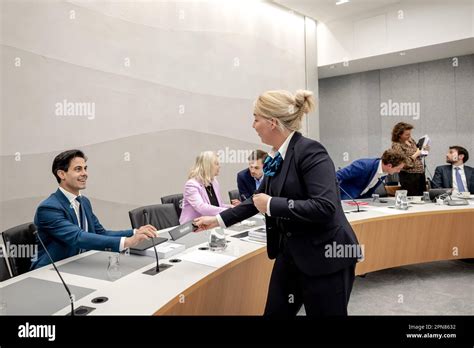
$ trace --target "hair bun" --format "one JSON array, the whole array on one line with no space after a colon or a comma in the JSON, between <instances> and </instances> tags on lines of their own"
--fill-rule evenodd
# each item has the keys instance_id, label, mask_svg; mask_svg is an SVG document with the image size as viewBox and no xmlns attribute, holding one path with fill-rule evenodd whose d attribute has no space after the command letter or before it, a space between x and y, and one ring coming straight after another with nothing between
<instances>
[{"instance_id":1,"label":"hair bun","mask_svg":"<svg viewBox=\"0 0 474 348\"><path fill-rule=\"evenodd\" d=\"M311 112L314 108L314 103L313 92L306 90L297 90L295 96L295 103L296 107L302 109L303 113L307 114L307 113Z\"/></svg>"}]
</instances>

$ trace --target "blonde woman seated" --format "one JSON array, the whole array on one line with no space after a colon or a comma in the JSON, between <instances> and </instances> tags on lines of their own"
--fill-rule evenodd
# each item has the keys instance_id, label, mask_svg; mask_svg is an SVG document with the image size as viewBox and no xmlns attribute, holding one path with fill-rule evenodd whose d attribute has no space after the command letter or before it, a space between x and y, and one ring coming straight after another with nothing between
<instances>
[{"instance_id":1,"label":"blonde woman seated","mask_svg":"<svg viewBox=\"0 0 474 348\"><path fill-rule=\"evenodd\" d=\"M223 204L220 194L220 187L216 177L218 176L220 167L217 155L211 151L205 151L198 156L194 165L191 170L187 181L185 185L184 192L182 212L179 220L181 224L191 221L196 218L205 215L215 215L238 204L238 200L232 202L233 205Z\"/></svg>"}]
</instances>

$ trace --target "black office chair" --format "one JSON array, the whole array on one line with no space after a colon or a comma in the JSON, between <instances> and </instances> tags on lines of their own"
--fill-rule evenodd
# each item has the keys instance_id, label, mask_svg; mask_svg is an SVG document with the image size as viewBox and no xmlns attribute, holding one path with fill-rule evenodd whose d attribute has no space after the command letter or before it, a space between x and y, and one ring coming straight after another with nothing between
<instances>
[{"instance_id":1,"label":"black office chair","mask_svg":"<svg viewBox=\"0 0 474 348\"><path fill-rule=\"evenodd\" d=\"M391 174L387 175L387 176L385 180L385 185L390 186L395 186L399 184L399 174L397 173L393 173L395 174Z\"/></svg>"},{"instance_id":2,"label":"black office chair","mask_svg":"<svg viewBox=\"0 0 474 348\"><path fill-rule=\"evenodd\" d=\"M229 195L230 202L232 202L232 200L236 199L240 201L241 199L240 200L240 195L238 190L230 190L232 191L228 191L228 195Z\"/></svg>"},{"instance_id":3,"label":"black office chair","mask_svg":"<svg viewBox=\"0 0 474 348\"><path fill-rule=\"evenodd\" d=\"M129 211L129 215L132 227L133 228L138 228L144 225L149 224L154 225L158 230L179 225L179 219L176 213L175 206L172 204L158 204L156 205L152 205L140 207L133 210Z\"/></svg>"},{"instance_id":4,"label":"black office chair","mask_svg":"<svg viewBox=\"0 0 474 348\"><path fill-rule=\"evenodd\" d=\"M173 204L175 208L177 214L179 219L181 214L183 203L183 194L173 194L167 196L161 197L161 200L162 204Z\"/></svg>"},{"instance_id":5,"label":"black office chair","mask_svg":"<svg viewBox=\"0 0 474 348\"><path fill-rule=\"evenodd\" d=\"M384 183L383 183L379 185L374 192L374 194L378 194L380 198L381 197L387 197L388 195L387 191L386 191Z\"/></svg>"},{"instance_id":6,"label":"black office chair","mask_svg":"<svg viewBox=\"0 0 474 348\"><path fill-rule=\"evenodd\" d=\"M31 266L31 255L36 248L37 243L35 235L33 235L29 227L33 223L27 223L10 228L2 233L5 246L9 249L12 245L16 247L17 255L8 255L8 259L12 275L13 276L17 276L29 271Z\"/></svg>"},{"instance_id":7,"label":"black office chair","mask_svg":"<svg viewBox=\"0 0 474 348\"><path fill-rule=\"evenodd\" d=\"M0 282L4 281L11 278L11 277L7 264L7 254L5 250L5 246L1 245L0 246Z\"/></svg>"}]
</instances>

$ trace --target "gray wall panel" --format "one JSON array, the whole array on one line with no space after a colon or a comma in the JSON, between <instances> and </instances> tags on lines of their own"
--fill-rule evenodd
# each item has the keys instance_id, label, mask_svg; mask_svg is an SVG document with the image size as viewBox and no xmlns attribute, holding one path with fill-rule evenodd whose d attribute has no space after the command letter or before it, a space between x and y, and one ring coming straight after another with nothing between
<instances>
[{"instance_id":1,"label":"gray wall panel","mask_svg":"<svg viewBox=\"0 0 474 348\"><path fill-rule=\"evenodd\" d=\"M328 149L337 167L346 165L357 158L378 156L391 145L391 130L396 123L402 121L415 125L413 133L416 139L427 133L432 139L431 153L426 162L429 172L433 173L436 166L444 163L448 146L457 144L466 147L474 156L474 55L458 57L459 66L453 68L452 59L445 59L324 79L319 80L320 99L321 141ZM414 113L403 115L381 115L381 103L390 101L400 103L419 103L419 117ZM344 161L343 153L349 150L349 161Z\"/></svg>"}]
</instances>

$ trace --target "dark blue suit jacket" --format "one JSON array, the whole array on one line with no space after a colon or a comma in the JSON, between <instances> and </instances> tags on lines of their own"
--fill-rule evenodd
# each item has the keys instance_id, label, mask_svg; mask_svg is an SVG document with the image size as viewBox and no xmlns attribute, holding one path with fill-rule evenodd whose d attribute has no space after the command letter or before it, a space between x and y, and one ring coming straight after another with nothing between
<instances>
[{"instance_id":1,"label":"dark blue suit jacket","mask_svg":"<svg viewBox=\"0 0 474 348\"><path fill-rule=\"evenodd\" d=\"M248 168L241 171L237 174L237 182L240 200L243 201L248 198L252 196L256 190L256 184L255 179L251 176L250 171Z\"/></svg>"},{"instance_id":2,"label":"dark blue suit jacket","mask_svg":"<svg viewBox=\"0 0 474 348\"><path fill-rule=\"evenodd\" d=\"M434 177L433 175L432 184L433 188L453 188L452 171L452 165L444 165L436 167ZM467 189L472 194L474 194L474 168L464 165L464 172L466 177L467 185L466 191Z\"/></svg>"},{"instance_id":3,"label":"dark blue suit jacket","mask_svg":"<svg viewBox=\"0 0 474 348\"><path fill-rule=\"evenodd\" d=\"M349 165L337 171L336 175L341 188L341 198L344 200L354 198L354 199L371 197L371 196L382 182L382 180L378 181L375 186L368 190L362 197L361 194L371 181L376 174L380 162L380 158L370 158L368 159L359 159L353 162Z\"/></svg>"},{"instance_id":4,"label":"dark blue suit jacket","mask_svg":"<svg viewBox=\"0 0 474 348\"><path fill-rule=\"evenodd\" d=\"M104 229L97 218L94 214L89 200L83 196L83 205L88 224L88 231L84 231L79 227L75 212L66 196L59 189L39 204L35 215L34 222L38 229L39 234L54 261L58 261L78 254L80 249L91 250L98 250L118 252L120 244L120 237L129 237L133 235L133 230L113 231L108 231ZM35 269L47 265L50 261L44 250L38 242L39 245L37 257L33 259L31 269Z\"/></svg>"}]
</instances>

